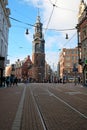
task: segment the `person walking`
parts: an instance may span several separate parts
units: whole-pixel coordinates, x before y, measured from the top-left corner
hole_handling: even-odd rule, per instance
[[[10,84],[10,77],[8,75],[6,78],[6,86],[8,87]]]
[[[80,84],[81,80],[80,76],[78,76],[78,84]]]

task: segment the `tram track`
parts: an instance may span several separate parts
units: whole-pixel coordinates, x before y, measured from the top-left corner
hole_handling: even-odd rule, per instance
[[[75,130],[79,130],[83,129],[86,130],[87,126],[86,127],[87,120],[87,116],[84,107],[83,111],[80,111],[80,109],[78,109],[77,104],[75,107],[74,105],[75,102],[72,97],[69,101],[69,96],[67,94],[59,92],[56,91],[55,88],[53,90],[50,84],[30,84],[30,86],[27,86],[27,95],[26,99],[28,99],[28,105],[27,110],[29,111],[28,118],[29,119],[27,123],[28,128],[32,128],[33,130],[37,130],[36,128],[37,126],[38,130],[63,130],[65,127],[65,130],[69,130],[69,129],[73,130],[75,127]],[[62,98],[63,94],[65,95],[64,98],[63,96]],[[26,111],[26,106],[25,108],[25,113]],[[71,99],[72,100],[72,101],[70,104]],[[81,128],[81,129],[78,128],[82,127]],[[26,120],[25,123],[26,125]],[[80,105],[79,107],[81,107]],[[82,125],[83,124],[85,125]]]
[[[49,89],[47,89],[48,93],[54,97],[59,100],[73,110],[84,118],[87,119],[87,113],[82,111],[83,109],[82,109],[84,105],[84,110],[85,110],[86,105],[87,107],[86,103],[87,104],[86,100],[85,100],[82,98],[78,96],[76,95],[80,95],[81,96],[83,93],[79,91],[79,92],[72,89],[65,88],[64,87],[64,91],[61,91],[61,94],[59,90],[58,92],[58,89],[57,89],[53,87],[49,87]],[[81,103],[82,101],[83,105],[81,107]],[[78,104],[78,105],[74,103],[77,102]],[[66,89],[67,89],[67,91],[66,93],[65,90]],[[73,91],[72,92],[68,91],[69,90]],[[54,90],[56,89],[57,91]],[[71,102],[74,101],[73,103]],[[72,94],[69,94],[70,93]]]
[[[65,101],[59,97],[57,96],[53,93],[48,90],[47,90],[49,93],[51,95],[61,102],[63,103],[71,109],[80,115],[84,118],[87,119],[87,116],[82,113],[72,106]]]
[[[48,130],[47,126],[45,122],[44,117],[37,102],[36,97],[35,99],[36,95],[35,97],[32,91],[30,87],[30,89],[31,95],[35,105],[39,116],[43,127],[43,130]]]
[[[84,118],[87,119],[87,116],[74,107],[61,98],[57,96],[47,88],[47,93],[48,91],[49,96],[52,96],[58,100],[63,103],[71,109],[80,115]],[[84,101],[83,102],[85,101],[80,98],[77,99]],[[40,110],[38,103],[37,104],[37,105],[39,109],[39,112]],[[34,96],[32,92],[33,97],[35,97],[36,96]],[[37,100],[34,98],[35,102]],[[71,89],[70,89],[71,91],[73,90]],[[42,116],[42,113],[40,112],[41,114]],[[76,90],[75,92],[77,92]]]

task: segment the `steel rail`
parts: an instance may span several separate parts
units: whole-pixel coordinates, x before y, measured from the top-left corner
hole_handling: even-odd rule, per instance
[[[33,100],[37,110],[39,116],[44,130],[48,130],[48,128],[47,127],[43,116],[39,106],[32,91],[30,87],[30,90],[32,97]]]
[[[71,109],[77,113],[84,118],[87,119],[87,115],[86,115],[82,113],[78,110],[65,101],[59,97],[55,95],[55,94],[51,92],[47,89],[47,93],[48,92],[50,96],[52,96],[58,100],[63,103]]]

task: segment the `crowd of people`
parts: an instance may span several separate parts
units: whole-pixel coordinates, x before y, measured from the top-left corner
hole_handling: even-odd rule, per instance
[[[17,87],[18,82],[25,83],[34,83],[34,82],[38,83],[40,81],[36,81],[30,78],[20,79],[20,82],[19,80],[16,76],[13,75],[9,76],[3,77],[3,86],[10,87],[16,85]],[[70,83],[69,82],[66,78],[65,76],[62,78],[53,78],[55,79],[51,81],[49,78],[49,80],[45,80],[41,82],[43,83],[64,83],[62,84],[66,83]],[[81,82],[81,77],[79,76],[76,78],[74,77],[73,81],[69,81],[75,83],[75,85],[78,84],[82,83]]]
[[[7,86],[6,87],[17,85],[18,81],[17,77],[16,77],[12,75],[10,76],[3,77],[3,86]]]

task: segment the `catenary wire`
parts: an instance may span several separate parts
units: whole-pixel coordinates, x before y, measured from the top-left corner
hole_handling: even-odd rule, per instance
[[[75,10],[74,10],[66,8],[61,7],[51,2],[53,1],[49,0],[50,3],[54,6],[61,9],[74,12],[78,12]]]
[[[17,22],[30,26],[35,27],[35,25],[28,23],[26,23],[22,21],[12,17],[8,17],[11,19]],[[65,29],[52,29],[48,28],[48,30],[61,31],[62,31],[75,30],[77,28],[73,28],[67,29],[69,28]],[[42,28],[45,29],[46,31],[46,28]]]
[[[55,4],[54,3],[53,8],[50,16],[46,27],[45,33],[45,35],[48,28],[49,24],[51,20],[54,9],[56,2],[58,0],[55,0]]]
[[[65,43],[64,42],[63,47],[68,43],[75,37],[76,33],[74,33],[72,37]]]

